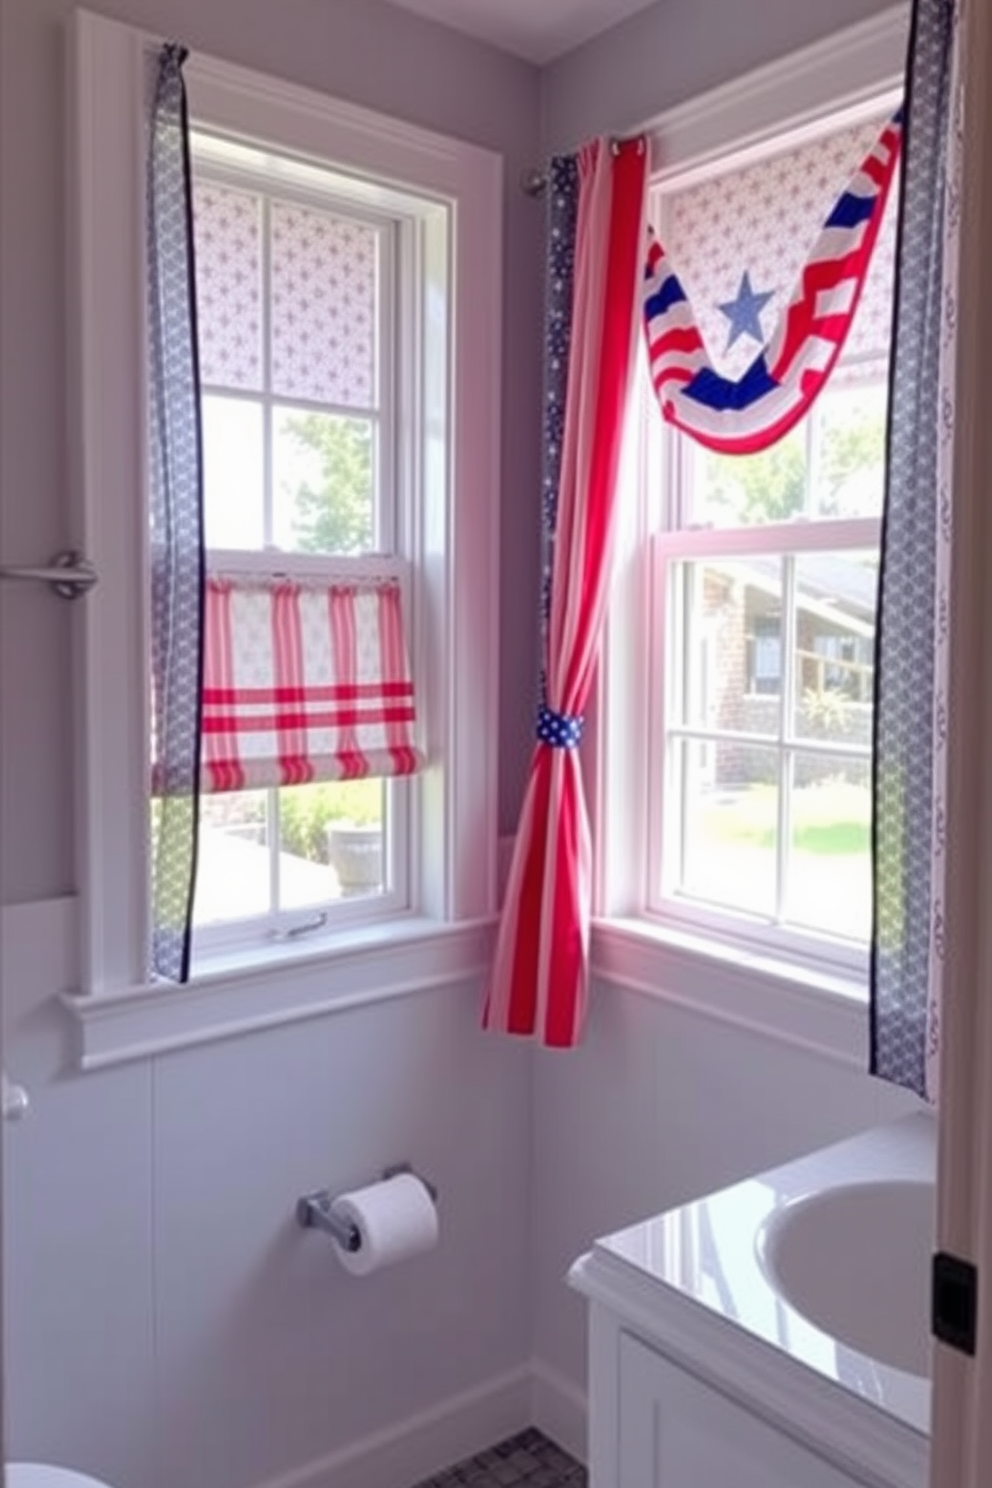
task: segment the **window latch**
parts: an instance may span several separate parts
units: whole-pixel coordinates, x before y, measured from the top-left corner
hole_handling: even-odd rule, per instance
[[[307,920],[272,932],[271,938],[276,941],[283,942],[293,941],[323,929],[328,924],[328,915],[326,911],[321,911]]]

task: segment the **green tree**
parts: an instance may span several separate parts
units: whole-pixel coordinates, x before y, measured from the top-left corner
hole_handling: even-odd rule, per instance
[[[372,425],[366,420],[316,413],[289,416],[282,429],[295,446],[297,472],[287,492],[293,503],[293,528],[297,549],[306,552],[354,554],[369,550],[374,541]]]
[[[886,422],[885,410],[869,407],[856,410],[841,421],[825,422],[823,433],[822,467],[822,483],[820,493],[820,508],[826,516],[850,515],[852,486],[855,506],[863,505],[865,492],[869,486],[877,491],[880,500],[884,475]]]
[[[704,484],[707,495],[707,506],[717,508],[724,521],[746,524],[787,520],[803,510],[806,475],[805,441],[794,432],[758,455],[741,456],[712,454],[708,456]]]
[[[782,440],[759,454],[743,456],[707,454],[703,474],[704,508],[698,517],[731,524],[755,524],[788,520],[806,510],[806,424],[802,424]],[[819,432],[820,442],[815,499],[816,514],[827,517],[866,514],[872,503],[880,503],[884,466],[886,413],[876,398],[865,405],[823,409]]]

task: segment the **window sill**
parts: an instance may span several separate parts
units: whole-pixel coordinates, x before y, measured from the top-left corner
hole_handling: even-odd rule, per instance
[[[832,976],[725,945],[706,938],[639,919],[618,917],[594,921],[592,933],[592,970],[596,977],[791,1045],[809,1050],[849,1066],[868,1069],[867,986],[862,981]]]
[[[445,924],[422,917],[364,928],[335,941],[334,949],[280,945],[264,951],[249,962],[222,958],[184,987],[155,984],[97,996],[64,993],[62,1001],[76,1024],[78,1067],[92,1070],[313,1017],[335,1013],[469,979],[485,971],[491,963],[496,927],[494,918]]]

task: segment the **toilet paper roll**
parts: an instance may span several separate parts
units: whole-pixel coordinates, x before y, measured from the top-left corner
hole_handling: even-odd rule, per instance
[[[358,1250],[348,1251],[339,1245],[335,1248],[342,1265],[354,1275],[367,1275],[401,1260],[428,1251],[438,1242],[438,1218],[436,1206],[424,1182],[413,1173],[401,1173],[382,1181],[338,1196],[332,1203],[332,1211],[340,1218],[356,1226],[361,1239]]]

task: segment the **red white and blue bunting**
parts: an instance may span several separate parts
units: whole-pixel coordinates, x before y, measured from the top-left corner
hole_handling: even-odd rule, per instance
[[[899,159],[903,133],[901,109],[889,121],[829,213],[773,335],[738,379],[727,378],[713,367],[687,295],[659,240],[651,231],[643,294],[643,311],[651,377],[664,419],[707,447],[721,453],[744,454],[760,452],[786,435],[805,415],[826,382],[842,350],[858,306]],[[761,312],[771,295],[756,291],[745,272],[736,298],[719,307],[730,323],[729,346],[744,334],[761,341]]]

